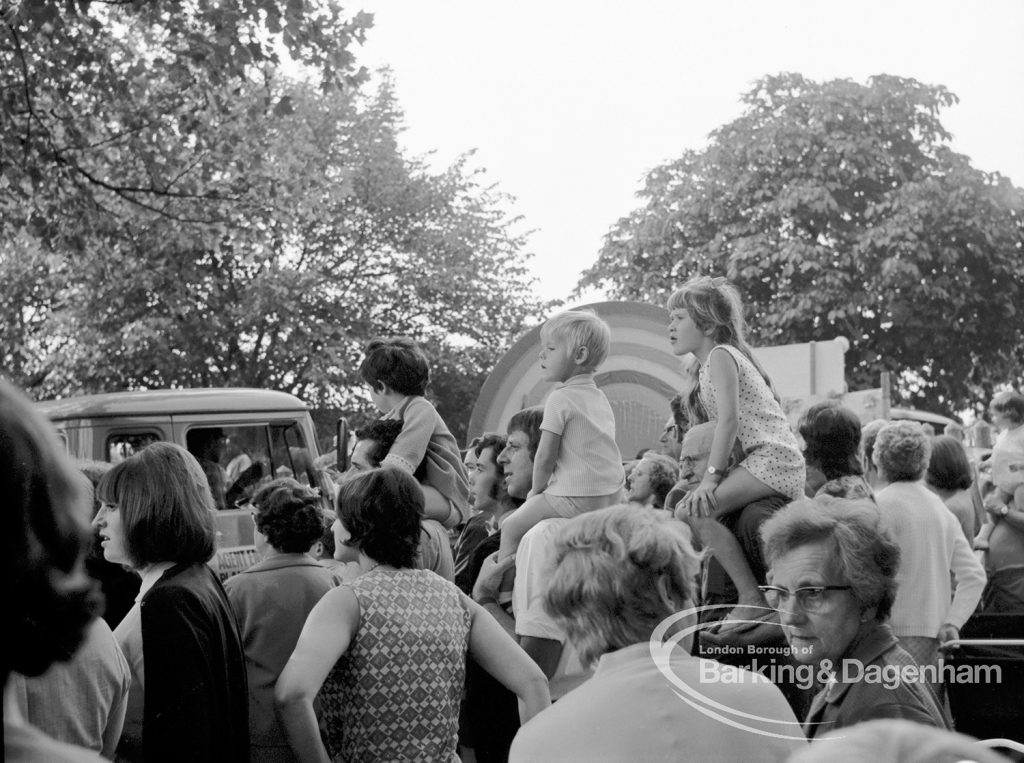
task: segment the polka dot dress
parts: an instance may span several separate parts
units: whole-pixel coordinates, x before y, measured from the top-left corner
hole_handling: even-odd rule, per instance
[[[805,462],[785,414],[757,369],[740,350],[730,345],[716,345],[699,369],[700,398],[711,419],[718,420],[718,406],[710,376],[710,357],[718,350],[727,351],[735,360],[738,370],[738,438],[745,455],[740,464],[753,476],[790,500],[796,500],[803,496],[806,477]]]

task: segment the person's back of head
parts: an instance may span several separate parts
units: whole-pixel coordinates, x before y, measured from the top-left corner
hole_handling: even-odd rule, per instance
[[[860,420],[852,410],[833,400],[827,400],[812,405],[803,413],[798,424],[798,430],[805,443],[804,455],[808,465],[815,466],[830,480],[849,475],[862,475],[863,469],[860,458],[861,430]]]
[[[555,540],[555,570],[548,585],[544,605],[550,614],[562,624],[584,663],[594,663],[605,653],[647,640],[662,621],[695,602],[697,576],[700,568],[700,557],[693,548],[688,528],[667,513],[627,506],[616,506],[583,514],[568,521],[559,531]]]
[[[425,353],[416,342],[407,337],[374,338],[366,345],[364,358],[359,368],[360,377],[372,388],[377,389],[381,383],[400,395],[410,396],[424,396],[429,380],[429,362]]]
[[[286,553],[307,553],[323,532],[323,517],[320,505],[320,497],[317,491],[290,478],[274,480],[260,488],[252,498],[256,528],[273,548]]]
[[[969,489],[973,482],[972,470],[965,450],[959,440],[949,435],[940,435],[932,439],[932,447],[927,469],[926,478],[928,484],[940,490],[952,492]]]
[[[69,660],[85,637],[86,628],[103,606],[97,585],[85,574],[84,559],[90,544],[89,507],[82,480],[63,453],[53,428],[34,410],[28,400],[10,384],[0,378],[0,495],[7,519],[3,543],[3,578],[7,645],[4,649],[4,682],[12,670],[28,676],[39,676],[55,661]]]
[[[380,468],[361,473],[342,485],[337,496],[336,509],[339,521],[350,535],[346,545],[357,548],[377,563],[400,568],[413,568],[421,534],[421,521],[424,511],[424,495],[419,483],[405,472],[394,468]]]
[[[874,444],[874,460],[883,479],[891,482],[914,481],[921,480],[926,471],[931,451],[931,441],[921,425],[915,422],[898,420],[886,424],[879,431]]]
[[[215,506],[208,482],[196,458],[181,446],[167,442],[156,442],[117,464],[101,478],[97,491],[100,501],[119,507],[124,535],[125,551],[134,569],[141,569],[155,563],[171,561],[178,563],[203,563],[209,561],[215,551],[216,530],[214,516]]]

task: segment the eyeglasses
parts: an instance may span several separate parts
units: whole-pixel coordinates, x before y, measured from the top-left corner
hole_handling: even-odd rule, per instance
[[[793,591],[780,587],[767,585],[758,587],[763,594],[769,606],[777,610],[785,606],[791,596],[795,598],[797,603],[803,611],[812,613],[817,611],[824,605],[827,591],[846,590],[851,590],[852,586],[814,586],[802,587]]]

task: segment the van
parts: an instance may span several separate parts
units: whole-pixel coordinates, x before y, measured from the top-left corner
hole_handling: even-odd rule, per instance
[[[247,502],[258,488],[275,477],[289,476],[320,491],[327,509],[334,489],[328,477],[313,465],[319,450],[308,405],[288,393],[233,387],[108,393],[35,403],[36,407],[55,425],[69,455],[75,458],[116,463],[156,441],[174,442],[188,449],[198,459],[209,481],[217,511],[218,553],[213,562],[223,580],[245,569],[256,560],[251,512]]]

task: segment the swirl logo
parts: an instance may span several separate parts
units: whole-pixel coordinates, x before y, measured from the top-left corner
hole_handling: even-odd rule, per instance
[[[676,695],[690,706],[708,717],[732,727],[752,733],[784,740],[805,741],[799,721],[789,721],[748,712],[728,706],[706,695],[696,686],[677,675],[672,666],[673,650],[684,648],[681,643],[690,637],[696,638],[698,633],[720,624],[716,622],[699,623],[699,614],[713,610],[732,609],[733,605],[709,605],[683,610],[662,621],[654,631],[649,641],[650,654],[660,672],[671,684]],[[722,683],[770,683],[769,679],[757,672],[724,666],[734,678]],[[779,623],[765,620],[730,620],[732,626],[743,624],[758,625],[769,624],[782,627]],[[704,661],[703,665],[719,668],[716,663]],[[809,670],[811,666],[800,666]],[[716,676],[721,674],[713,671]]]

